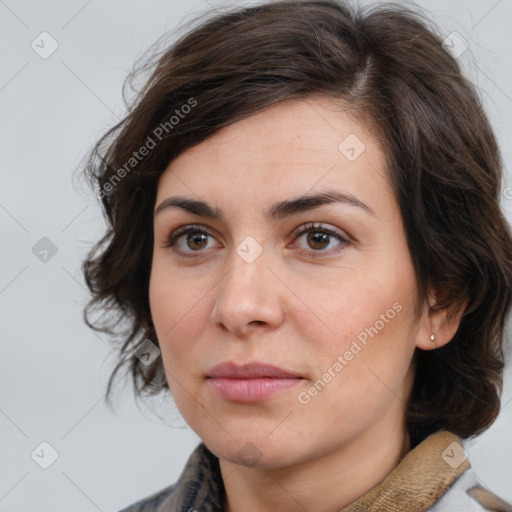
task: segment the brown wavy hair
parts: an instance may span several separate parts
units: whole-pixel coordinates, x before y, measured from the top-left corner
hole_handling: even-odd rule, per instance
[[[85,173],[100,197],[108,227],[83,264],[84,276],[93,296],[84,313],[90,327],[109,333],[118,345],[118,360],[107,387],[107,403],[117,374],[123,367],[131,373],[137,397],[153,395],[168,388],[161,357],[147,367],[134,356],[133,349],[147,337],[157,344],[148,298],[153,242],[153,213],[158,179],[173,159],[188,148],[200,143],[219,129],[284,100],[321,95],[349,103],[355,116],[379,130],[386,151],[389,176],[402,214],[422,304],[431,288],[442,291],[435,308],[447,308],[468,301],[458,331],[447,345],[432,351],[415,350],[415,381],[406,412],[413,445],[441,427],[466,438],[480,433],[491,425],[499,412],[504,362],[503,348],[506,316],[510,307],[512,274],[512,242],[509,227],[499,207],[502,167],[499,148],[475,86],[463,76],[458,61],[444,49],[436,27],[421,10],[389,3],[368,9],[333,0],[272,2],[213,14],[195,21],[195,25],[171,45],[151,52],[130,78],[146,75],[145,82],[128,106],[127,116],[100,139],[88,157]]]

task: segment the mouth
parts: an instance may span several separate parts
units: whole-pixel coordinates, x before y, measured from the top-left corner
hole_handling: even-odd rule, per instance
[[[216,366],[208,373],[207,380],[219,397],[228,401],[248,403],[264,400],[278,393],[295,386],[303,380],[301,376],[290,371],[273,365],[256,362],[243,365],[238,365],[230,361]]]

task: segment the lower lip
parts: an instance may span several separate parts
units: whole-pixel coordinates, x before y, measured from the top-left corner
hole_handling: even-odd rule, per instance
[[[249,402],[258,401],[269,397],[279,392],[294,386],[299,383],[302,379],[298,378],[258,378],[248,379],[226,378],[209,378],[208,380],[215,391],[221,398],[231,401]]]

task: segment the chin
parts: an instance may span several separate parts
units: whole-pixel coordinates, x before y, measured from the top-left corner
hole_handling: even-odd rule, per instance
[[[289,439],[287,440],[282,437],[277,436],[272,440],[264,434],[257,436],[244,435],[239,433],[232,436],[226,433],[221,437],[212,437],[207,435],[201,438],[210,451],[220,458],[235,464],[263,469],[274,469],[290,465],[297,462],[297,456],[303,447],[300,442],[296,443]]]

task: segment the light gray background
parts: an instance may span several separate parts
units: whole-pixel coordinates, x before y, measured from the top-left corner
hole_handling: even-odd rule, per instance
[[[70,0],[66,2],[26,0],[0,0],[1,73],[0,78],[1,169],[0,208],[0,305],[2,344],[0,375],[0,512],[115,511],[174,482],[199,438],[186,426],[170,401],[152,404],[162,411],[163,421],[136,407],[129,389],[118,395],[118,414],[113,414],[106,408],[103,400],[107,377],[114,361],[109,344],[82,324],[82,308],[87,298],[80,270],[80,262],[91,242],[97,239],[103,227],[98,205],[88,191],[77,190],[72,180],[81,158],[94,141],[125,112],[121,97],[121,85],[134,61],[155,39],[195,13],[228,4],[208,0],[189,1],[186,5],[176,0]],[[417,2],[429,11],[446,35],[457,30],[469,43],[469,48],[460,58],[469,76],[477,83],[500,141],[506,168],[512,158],[512,38],[510,28],[512,4],[509,0],[461,1],[424,0]],[[494,426],[467,447],[474,470],[483,483],[512,502],[512,405],[511,376],[508,370],[502,412]],[[43,30],[49,32],[60,46],[48,59],[42,59],[30,46]],[[47,469],[40,468],[30,455],[44,440],[58,452],[58,459]],[[42,237],[50,238],[58,253],[42,263],[31,250]],[[510,220],[512,211],[512,187],[503,195],[503,205]]]

